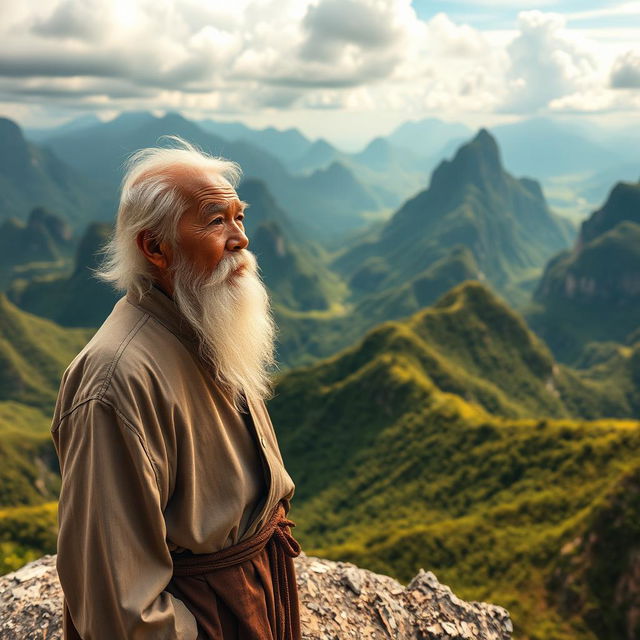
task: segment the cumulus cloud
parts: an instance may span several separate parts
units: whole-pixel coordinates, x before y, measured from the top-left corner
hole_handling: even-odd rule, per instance
[[[571,38],[565,27],[565,20],[561,15],[554,13],[543,13],[537,10],[521,12],[518,18],[519,35],[506,47],[510,62],[507,74],[507,94],[503,109],[511,112],[531,113],[546,106],[553,100],[585,89],[587,85],[594,84],[597,73],[597,63],[592,53],[581,46]]]
[[[339,62],[344,50],[350,46],[369,51],[382,50],[391,48],[403,39],[403,28],[394,9],[393,3],[375,5],[361,0],[322,0],[319,4],[310,6],[303,20],[302,24],[308,35],[301,49],[301,54],[304,59],[318,60],[334,63]]]
[[[444,13],[437,13],[426,25],[426,37],[430,51],[442,55],[463,58],[479,57],[484,58],[491,54],[491,45],[488,40],[480,31],[465,24],[456,24]]]
[[[400,63],[411,54],[411,38],[419,22],[408,0],[321,0],[315,4],[310,4],[298,26],[298,32],[290,39],[295,45],[289,50],[281,51],[263,64],[258,75],[265,83],[283,86],[325,89],[352,88],[390,78]]]
[[[640,88],[640,50],[637,51],[629,50],[617,58],[611,71],[610,78],[611,87],[615,89],[636,89]]]
[[[409,117],[435,111],[450,118],[462,113],[486,113],[498,110],[523,113],[545,110],[568,110],[631,100],[629,93],[610,89],[637,86],[638,53],[621,55],[612,68],[610,55],[604,71],[596,49],[578,40],[560,15],[529,11],[520,14],[516,32],[488,33],[440,13],[425,21],[418,18],[410,0],[236,0],[232,3],[208,0],[29,0],[10,4],[0,25],[0,97],[4,103],[47,100],[52,104],[118,109],[133,108],[239,112],[300,109],[404,112]]]
[[[87,41],[101,40],[104,33],[109,31],[112,20],[110,5],[104,3],[99,0],[65,0],[55,7],[51,14],[44,18],[35,19],[31,30],[36,34],[54,38],[70,38]]]

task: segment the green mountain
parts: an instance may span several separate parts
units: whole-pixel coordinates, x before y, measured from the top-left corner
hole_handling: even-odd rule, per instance
[[[110,312],[119,295],[108,285],[94,278],[91,270],[98,266],[100,250],[106,242],[111,230],[110,224],[92,223],[87,229],[79,244],[76,254],[74,270],[70,275],[51,274],[38,276],[30,280],[14,282],[8,293],[11,300],[21,308],[27,311],[52,320],[66,327],[98,327]]]
[[[56,153],[79,171],[96,180],[104,180],[115,195],[121,177],[122,165],[128,155],[143,147],[156,146],[162,135],[177,135],[197,145],[207,152],[229,158],[241,164],[245,178],[256,178],[264,181],[279,203],[289,212],[292,222],[316,239],[327,243],[331,237],[340,237],[345,231],[366,225],[366,218],[359,214],[381,207],[374,193],[359,183],[349,170],[339,165],[315,173],[310,176],[292,176],[276,155],[253,143],[242,140],[230,141],[207,131],[176,113],[169,113],[160,118],[144,113],[123,113],[112,121],[50,138],[46,143]]]
[[[67,266],[73,247],[72,231],[69,225],[60,217],[47,211],[40,206],[31,211],[26,223],[13,218],[0,222],[0,288],[5,289],[13,277],[22,277],[26,274],[32,274],[42,270],[59,271]]]
[[[312,171],[325,168],[333,162],[337,160],[342,160],[344,156],[340,151],[323,138],[320,138],[314,142],[299,156],[290,159],[288,165],[290,170],[297,173]]]
[[[39,144],[46,142],[46,140],[57,135],[72,131],[78,131],[100,124],[101,121],[95,114],[91,113],[80,116],[55,127],[43,128],[31,128],[25,129],[25,134],[28,139]]]
[[[336,229],[343,234],[367,226],[369,213],[381,211],[382,204],[373,190],[361,184],[352,170],[340,162],[334,161],[328,167],[316,170],[308,176],[297,176],[295,186],[298,203],[290,197],[282,200],[284,206],[291,212],[296,204],[308,212],[304,221],[306,227],[313,233],[312,237],[324,239],[337,236]],[[316,206],[309,199],[315,196],[320,198],[320,206]]]
[[[445,256],[400,286],[377,293],[366,294],[354,303],[344,303],[344,294],[328,314],[299,314],[285,308],[276,308],[276,315],[280,329],[279,340],[279,359],[285,366],[299,366],[309,364],[320,358],[327,357],[359,340],[371,328],[386,321],[403,318],[434,302],[441,295],[456,284],[466,280],[482,278],[472,253],[465,246],[457,245]],[[351,283],[351,290],[366,289],[368,280],[361,282],[354,278]],[[376,277],[368,269],[365,278]]]
[[[640,183],[626,183],[622,182],[615,185],[610,192],[607,200],[603,206],[582,223],[578,243],[578,248],[582,248],[586,244],[614,228],[617,224],[627,221],[640,225]]]
[[[297,311],[328,310],[346,295],[344,283],[327,268],[323,249],[309,241],[291,222],[288,215],[278,206],[263,182],[249,178],[239,187],[239,196],[251,204],[248,211],[246,227],[250,238],[250,249],[256,253],[264,279],[271,293],[274,304]],[[69,274],[53,273],[15,280],[8,292],[10,299],[22,309],[53,320],[66,327],[97,327],[105,320],[119,296],[110,286],[96,279],[91,271],[98,266],[101,250],[108,238],[111,229],[109,225],[96,223],[89,226],[78,247],[73,272]]]
[[[291,222],[290,218],[276,202],[264,182],[248,178],[239,188],[239,196],[250,204],[245,221],[245,226],[250,242],[250,248],[257,256],[263,278],[269,289],[274,303],[295,310],[327,309],[340,298],[345,287],[326,265],[327,260],[322,249],[306,238]]]
[[[591,341],[613,341],[624,343],[640,325],[640,183],[619,183],[612,190],[605,204],[582,223],[579,237],[573,249],[560,252],[549,261],[534,295],[534,302],[524,312],[531,327],[544,338],[559,359],[566,362],[576,362],[585,346]]]
[[[442,156],[425,156],[408,149],[396,146],[390,142],[389,138],[377,137],[372,140],[362,151],[345,157],[341,162],[348,166],[361,183],[365,184],[377,194],[386,207],[390,209],[396,209],[409,197],[422,190],[429,174],[436,164],[441,160]]]
[[[10,571],[46,553],[55,553],[57,522],[56,500],[60,487],[58,463],[49,431],[51,416],[62,371],[90,338],[90,332],[74,329],[64,329],[49,321],[20,311],[0,293],[0,571]]]
[[[640,395],[635,388],[637,377],[634,361],[640,357],[640,347],[619,354],[615,364],[611,357],[583,371],[577,372],[556,363],[547,347],[527,326],[522,317],[480,282],[470,280],[457,285],[438,299],[436,303],[404,319],[380,324],[363,338],[357,349],[353,347],[309,368],[314,382],[308,381],[310,388],[321,389],[325,383],[324,376],[335,377],[346,369],[353,370],[359,362],[369,362],[377,353],[404,355],[420,373],[430,379],[441,391],[455,394],[493,414],[508,417],[599,418],[640,416]],[[614,367],[619,373],[619,379],[609,381],[603,374],[604,367],[612,377]]]
[[[628,470],[612,481],[610,486],[581,517],[575,537],[563,546],[548,581],[548,586],[554,604],[565,618],[581,622],[595,633],[596,638],[628,638],[637,637],[639,592],[637,580],[638,562],[638,540],[640,536],[640,465],[636,461]]]
[[[302,156],[310,147],[312,143],[296,128],[291,128],[280,130],[273,127],[267,127],[259,130],[253,129],[239,122],[219,122],[209,119],[196,122],[204,130],[231,141],[242,140],[249,142],[269,152],[286,165],[294,158]]]
[[[0,219],[15,218],[24,219],[25,215],[35,207],[43,206],[55,211],[63,212],[67,221],[76,224],[91,218],[104,218],[109,215],[110,207],[108,194],[99,184],[91,182],[62,161],[47,148],[41,148],[26,141],[21,130],[15,122],[5,118],[0,118],[0,137],[2,144],[0,151]]]
[[[407,581],[422,567],[431,569],[465,599],[491,601],[506,607],[511,612],[518,637],[582,640],[610,637],[591,634],[581,619],[568,619],[554,601],[549,581],[566,544],[580,532],[582,519],[597,508],[597,501],[631,464],[640,464],[640,423],[609,418],[587,422],[575,416],[613,415],[617,404],[606,381],[590,379],[555,363],[548,350],[515,314],[481,284],[467,281],[447,293],[436,304],[401,322],[388,322],[369,333],[361,342],[329,359],[282,375],[268,409],[278,430],[284,460],[297,485],[291,516],[297,524],[296,532],[307,553],[350,562]]]
[[[64,329],[45,319],[24,312],[16,308],[4,295],[0,293],[0,359],[2,363],[0,370],[0,401],[13,401],[29,405],[44,410],[52,410],[58,390],[59,377],[71,359],[84,345],[89,335],[86,330],[74,330]]]
[[[158,118],[147,112],[125,112],[114,119],[80,131],[72,131],[49,139],[46,144],[64,160],[91,178],[105,181],[115,192],[121,179],[123,163],[129,154],[141,148],[157,145],[159,138],[164,135],[178,135],[216,155],[225,155],[240,163],[247,176],[257,176],[279,184],[287,179],[286,172],[278,160],[262,150],[243,142],[233,143],[206,132],[192,122],[173,112]]]
[[[517,285],[535,276],[550,256],[567,246],[572,236],[570,224],[552,213],[548,208],[539,185],[531,179],[517,180],[503,170],[496,142],[486,130],[481,130],[471,142],[462,146],[451,161],[443,161],[432,174],[430,187],[405,203],[384,227],[377,238],[356,246],[339,257],[334,265],[353,282],[368,279],[376,284],[372,291],[380,291],[401,285],[447,254],[456,245],[467,245],[488,282],[515,304],[521,302],[524,296]]]
[[[20,311],[0,293],[0,507],[37,504],[56,498],[59,487],[57,460],[49,434],[50,418],[57,394],[60,376],[70,361],[89,339],[90,333],[84,330],[64,329],[49,321]],[[8,540],[4,535],[0,535],[0,540]]]

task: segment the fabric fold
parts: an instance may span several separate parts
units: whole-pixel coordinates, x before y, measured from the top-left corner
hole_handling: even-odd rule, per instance
[[[301,554],[301,547],[289,530],[296,524],[286,517],[286,502],[281,500],[262,529],[240,543],[209,554],[195,554],[188,552],[173,554],[173,578],[166,589],[184,603],[198,622],[199,640],[301,640],[298,594],[293,558]]]

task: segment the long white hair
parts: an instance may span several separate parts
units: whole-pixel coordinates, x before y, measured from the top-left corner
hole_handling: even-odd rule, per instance
[[[115,230],[109,242],[103,250],[104,258],[100,268],[94,272],[96,277],[111,284],[119,291],[132,291],[140,298],[153,284],[151,265],[137,248],[136,237],[140,231],[147,229],[158,243],[164,241],[175,247],[177,236],[177,223],[187,208],[188,204],[174,177],[176,171],[194,175],[206,175],[224,179],[235,187],[241,176],[241,170],[238,164],[223,158],[210,156],[177,136],[163,136],[175,146],[144,148],[132,154],[126,161]]]

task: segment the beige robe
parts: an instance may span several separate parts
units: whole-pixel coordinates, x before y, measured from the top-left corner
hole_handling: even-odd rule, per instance
[[[253,421],[244,421],[198,358],[195,335],[183,321],[171,299],[154,287],[140,302],[130,294],[118,301],[108,319],[63,374],[51,433],[60,463],[62,482],[58,509],[59,529],[57,567],[68,610],[83,640],[196,640],[196,621],[183,603],[164,589],[172,577],[171,553],[187,549],[195,553],[211,553],[244,540],[261,528],[280,499],[293,497],[295,486],[283,464],[275,433],[263,401],[248,403]]]

